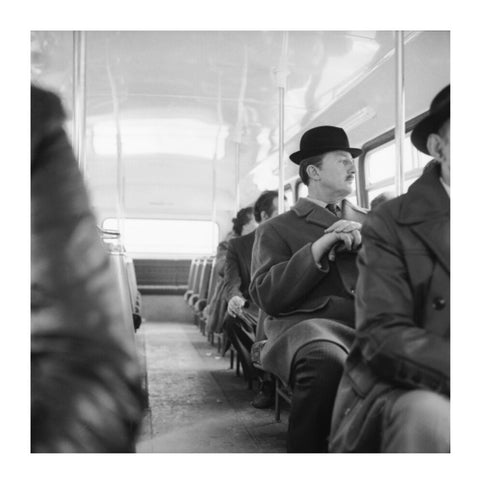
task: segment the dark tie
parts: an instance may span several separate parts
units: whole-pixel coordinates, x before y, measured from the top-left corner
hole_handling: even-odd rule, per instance
[[[340,217],[339,211],[340,211],[337,205],[332,203],[333,204],[328,204],[326,205],[326,209],[336,216],[339,217]]]

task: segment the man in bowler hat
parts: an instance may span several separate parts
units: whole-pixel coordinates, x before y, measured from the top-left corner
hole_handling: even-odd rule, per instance
[[[305,132],[300,141],[300,150],[291,155],[290,159],[299,166],[300,177],[308,188],[308,196],[299,200],[291,210],[267,221],[257,228],[252,257],[252,281],[250,285],[250,296],[268,316],[265,321],[266,344],[261,355],[262,366],[292,386],[293,392],[286,449],[290,452],[327,452],[332,410],[336,392],[346,357],[354,336],[354,290],[357,277],[356,254],[361,242],[360,228],[366,212],[344,199],[351,194],[355,175],[354,158],[362,154],[360,149],[350,147],[346,133],[338,127],[320,126]]]
[[[362,248],[359,254],[359,275],[356,300],[356,336],[337,395],[332,423],[330,450],[336,452],[449,452],[450,448],[450,86],[446,86],[432,101],[428,115],[413,129],[411,140],[416,148],[436,159],[427,165],[422,175],[404,195],[384,203],[369,215],[362,229]]]

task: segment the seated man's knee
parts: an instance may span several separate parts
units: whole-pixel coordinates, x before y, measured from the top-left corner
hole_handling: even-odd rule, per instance
[[[450,400],[445,396],[426,390],[410,390],[400,395],[391,405],[385,416],[384,425],[384,440],[383,445],[385,451],[420,452],[448,452],[450,444]]]
[[[344,365],[347,355],[346,351],[333,342],[319,340],[321,341],[314,341],[301,348],[297,353],[295,357],[294,373],[295,379],[299,382],[308,378],[311,383],[325,385],[326,381],[338,382],[342,374]]]

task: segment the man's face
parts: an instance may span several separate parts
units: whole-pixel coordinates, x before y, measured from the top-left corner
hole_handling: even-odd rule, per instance
[[[321,189],[327,193],[333,194],[337,197],[344,197],[349,195],[353,190],[353,185],[355,178],[356,168],[351,154],[345,151],[334,151],[325,154],[320,168],[318,168],[318,182]]]
[[[441,163],[442,177],[449,185],[450,174],[450,120],[447,120],[440,129],[438,133],[430,134],[427,140],[427,148],[432,157]]]
[[[278,215],[278,198],[274,198],[272,202],[272,211],[269,217],[270,218],[274,217]]]
[[[441,159],[442,165],[443,163],[445,167],[450,173],[450,120],[447,120],[440,130],[440,135],[442,139],[443,143],[443,158]]]

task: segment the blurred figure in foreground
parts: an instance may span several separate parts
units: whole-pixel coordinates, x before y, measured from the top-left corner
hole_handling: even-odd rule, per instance
[[[107,254],[100,240],[81,175],[63,127],[64,114],[60,101],[54,94],[32,86],[31,91],[31,452],[132,452],[135,448],[135,438],[142,416],[142,398],[139,366],[135,355],[134,342],[125,325],[117,288]]]

